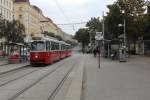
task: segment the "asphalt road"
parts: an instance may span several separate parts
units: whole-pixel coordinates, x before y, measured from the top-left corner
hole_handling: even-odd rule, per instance
[[[82,58],[80,54],[74,54],[70,57],[65,59],[51,65],[44,67],[37,67],[37,68],[29,66],[25,68],[21,69],[15,71],[0,75],[0,100],[50,100],[55,98],[55,96],[57,97],[56,100],[59,100],[60,97],[63,98],[61,97],[65,98],[65,94],[63,95],[62,96],[59,92],[62,88],[69,87],[69,85],[67,84],[70,80],[68,80],[68,76],[69,76],[72,71],[76,69],[79,65],[78,64],[81,60]],[[58,93],[60,96],[57,96],[57,92]],[[66,82],[65,82],[67,79],[68,81]],[[67,94],[67,89],[66,92]]]

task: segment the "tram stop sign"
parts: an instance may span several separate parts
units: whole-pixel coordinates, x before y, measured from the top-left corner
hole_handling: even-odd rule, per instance
[[[104,38],[103,33],[101,32],[96,32],[95,39],[98,40],[103,40]]]

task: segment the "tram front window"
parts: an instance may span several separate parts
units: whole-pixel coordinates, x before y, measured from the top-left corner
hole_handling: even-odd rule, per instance
[[[32,51],[45,51],[45,43],[41,41],[36,42],[38,41],[34,42],[32,42],[31,47]]]

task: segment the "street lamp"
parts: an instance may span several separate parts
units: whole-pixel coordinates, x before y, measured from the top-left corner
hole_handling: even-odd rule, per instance
[[[123,25],[121,24],[117,25],[120,27],[123,26],[124,27],[123,40],[124,38],[123,43],[122,49],[123,49],[123,53],[122,55],[122,50],[120,51],[121,53],[120,55],[121,57],[120,61],[126,61],[126,55],[127,57],[126,50],[126,21],[125,16],[123,20]],[[122,14],[125,14],[125,11],[123,9]]]
[[[126,46],[126,19],[124,17],[123,22],[123,26],[122,24],[117,25],[120,27],[124,26],[122,27],[124,27],[123,39],[124,37],[124,43],[123,41],[125,48]],[[122,14],[125,14],[124,10],[123,12],[122,10]]]
[[[124,45],[126,49],[126,20],[124,16]],[[126,14],[125,13],[124,10],[122,13]]]

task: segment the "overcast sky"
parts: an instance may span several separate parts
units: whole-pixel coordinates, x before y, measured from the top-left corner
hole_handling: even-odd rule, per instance
[[[44,15],[49,17],[50,18],[55,22],[53,23],[59,24],[74,23],[87,22],[92,17],[101,17],[103,11],[105,12],[109,11],[107,9],[107,5],[111,4],[116,0],[30,0],[30,4],[38,6],[42,10]],[[85,24],[80,24],[76,25],[59,25],[60,28],[62,28],[62,30],[69,34],[73,34],[80,28],[85,27]]]

